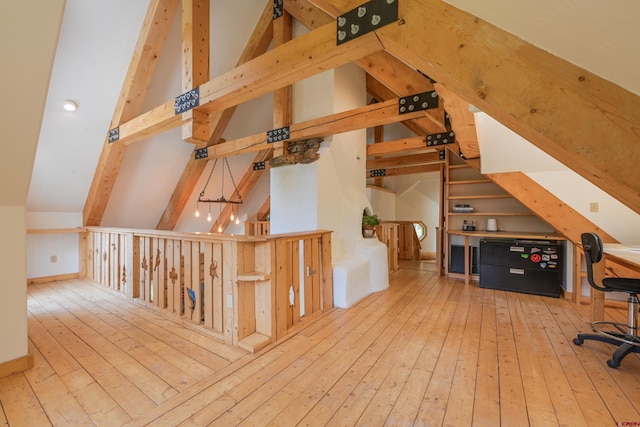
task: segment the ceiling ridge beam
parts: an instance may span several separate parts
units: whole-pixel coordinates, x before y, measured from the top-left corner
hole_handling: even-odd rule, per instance
[[[148,8],[116,106],[109,128],[110,130],[129,120],[139,114],[161,53],[179,2],[178,0],[151,0]],[[98,226],[101,222],[123,160],[126,148],[121,144],[110,143],[106,137],[103,146],[83,210],[83,225],[88,226]]]

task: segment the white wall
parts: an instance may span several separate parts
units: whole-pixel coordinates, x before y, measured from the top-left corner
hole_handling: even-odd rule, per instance
[[[78,233],[48,233],[44,234],[28,234],[26,242],[27,258],[27,278],[34,278],[75,273],[80,271],[80,250]],[[59,229],[70,229],[82,227],[82,212],[27,212],[26,217],[27,229],[32,230]],[[56,256],[55,263],[50,257]]]
[[[396,220],[396,195],[394,191],[377,187],[368,186],[366,190],[366,194],[372,205],[372,212],[378,216],[381,220],[392,221]]]
[[[0,343],[0,363],[19,358],[28,353],[27,341],[26,292],[26,276],[25,209],[21,207],[0,206],[0,234],[2,242],[0,246],[0,271],[2,271],[2,280],[0,280]]]
[[[421,221],[427,226],[427,235],[421,243],[421,252],[436,252],[436,228],[439,224],[440,206],[440,183],[439,172],[385,178],[384,183],[385,188],[392,191],[392,194],[372,188],[369,197],[373,207],[373,211],[378,214],[381,219],[404,221]],[[394,201],[390,203],[389,194],[393,195]]]
[[[281,167],[271,169],[271,230],[273,234],[321,229],[333,230],[332,243],[333,258],[338,259],[343,255],[344,239],[350,240],[356,238],[351,234],[354,227],[360,235],[361,221],[361,212],[355,220],[355,225],[346,223],[341,209],[345,199],[352,199],[357,194],[361,194],[367,206],[369,201],[364,196],[366,151],[365,142],[366,134],[364,130],[334,135],[323,140],[320,150],[320,159],[316,162],[305,165],[301,164]],[[293,85],[294,122],[296,123],[362,106],[365,102],[364,71],[353,65],[346,65],[337,69],[317,75]]]
[[[28,355],[26,272],[26,201],[31,178],[46,96],[65,4],[64,0],[42,2],[3,2],[0,18],[0,54],[0,92],[6,100],[0,119],[2,157],[0,155],[0,237],[2,244],[0,250],[0,270],[2,274],[0,285],[0,364]]]
[[[386,246],[375,239],[364,239],[361,231],[363,210],[372,208],[365,194],[366,140],[366,130],[361,130],[335,135],[323,141],[320,150],[320,159],[310,164],[284,166],[271,169],[271,233],[276,234],[288,232],[316,230],[331,230],[334,300],[334,304],[339,307],[347,307],[369,294],[388,287],[388,272]],[[329,114],[357,108],[366,104],[365,72],[351,63],[293,85],[294,123]]]

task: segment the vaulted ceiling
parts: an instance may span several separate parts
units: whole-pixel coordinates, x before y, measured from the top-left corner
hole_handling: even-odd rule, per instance
[[[182,0],[152,0],[147,9],[147,2],[127,2],[121,6],[132,11],[123,15],[123,27],[142,29],[137,42],[127,39],[118,44],[108,40],[120,32],[105,30],[103,52],[93,46],[79,47],[91,53],[95,74],[111,65],[109,48],[135,51],[118,98],[112,95],[106,109],[111,108],[109,129],[119,129],[119,141],[111,142],[87,129],[73,128],[72,117],[57,117],[69,132],[87,132],[86,157],[95,156],[99,144],[102,150],[83,209],[86,224],[98,224],[105,218],[116,185],[137,185],[138,191],[132,193],[140,209],[154,210],[158,228],[174,228],[207,163],[193,158],[192,149],[203,147],[210,158],[244,153],[244,165],[270,158],[273,146],[266,143],[265,130],[290,124],[292,140],[329,135],[358,127],[374,127],[403,120],[420,138],[402,142],[403,150],[416,141],[424,147],[424,136],[445,131],[444,109],[450,114],[459,149],[470,159],[479,155],[469,104],[474,104],[634,210],[640,213],[640,186],[635,161],[640,153],[640,98],[635,94],[565,60],[532,45],[491,24],[439,0],[400,0],[397,21],[343,44],[336,45],[336,17],[362,4],[360,0],[284,0],[285,17],[272,20],[272,2],[256,1],[235,10],[245,29],[237,34],[228,32],[216,38],[218,27],[202,17],[214,16],[218,1]],[[367,89],[378,103],[353,111],[300,123],[291,123],[289,85],[346,62],[354,62],[368,72]],[[437,109],[398,116],[398,98],[436,89],[442,101]],[[235,46],[237,65],[224,70],[209,70],[210,51],[209,38],[213,44],[222,39]],[[245,106],[261,104],[274,114],[256,119],[252,127],[228,131]],[[200,90],[200,106],[186,113],[175,114],[173,97],[196,87]],[[135,176],[149,149],[167,161],[155,176]],[[234,174],[242,176],[240,187],[248,193],[258,182],[259,172],[239,167]],[[169,187],[174,195],[160,200],[144,200],[144,187],[159,186]],[[161,61],[178,62],[181,88],[160,83],[177,79],[167,75]],[[182,33],[182,53],[167,55],[167,45],[176,42],[175,32]],[[310,29],[289,42],[293,19]],[[67,0],[67,11],[76,10],[78,20],[93,13],[78,11],[80,0]],[[95,91],[96,81],[90,76],[68,76],[89,82],[83,92]],[[31,184],[30,203],[37,206],[37,193],[47,186]],[[377,157],[398,153],[390,141],[385,148],[378,147]],[[573,214],[550,196],[563,217]],[[424,153],[419,168],[428,171],[429,153]],[[70,180],[79,171],[71,169],[63,180]],[[48,177],[34,173],[35,183]],[[61,41],[74,35],[64,33],[64,24]],[[570,238],[573,231],[560,227]],[[235,11],[228,3],[225,11]],[[53,108],[51,91],[48,105]]]

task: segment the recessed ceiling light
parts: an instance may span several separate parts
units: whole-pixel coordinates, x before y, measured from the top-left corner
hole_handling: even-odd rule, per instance
[[[78,107],[78,105],[75,101],[71,100],[65,100],[62,102],[63,108],[67,111],[76,111]]]

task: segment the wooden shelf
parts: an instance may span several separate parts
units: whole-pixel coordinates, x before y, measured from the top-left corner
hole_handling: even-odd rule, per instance
[[[448,215],[453,216],[488,216],[492,217],[497,216],[535,216],[535,214],[531,212],[449,212]]]
[[[238,281],[261,281],[268,280],[270,279],[270,275],[271,274],[263,272],[253,271],[252,272],[248,272],[240,274],[238,274]]]
[[[469,262],[466,258],[470,255],[469,246],[477,242],[470,240],[486,237],[517,238],[537,238],[542,239],[544,235],[558,238],[546,223],[519,201],[493,181],[453,153],[449,153],[446,165],[445,194],[446,230],[443,243],[446,273],[452,277],[463,277],[466,284],[477,277],[471,273]],[[465,248],[465,273],[457,276],[449,270],[451,253],[450,249],[452,244],[460,245],[463,240]],[[502,226],[501,231],[491,232],[484,230],[488,218],[498,218],[498,223]],[[455,204],[462,205],[468,205],[474,209],[470,212],[453,212]],[[462,231],[465,222],[471,222],[476,227],[477,231]]]
[[[486,194],[482,195],[473,195],[453,196],[449,196],[449,200],[464,200],[469,199],[467,200],[476,199],[494,199],[507,198],[511,198],[512,196],[508,194],[499,194],[491,195]]]
[[[566,237],[558,234],[551,233],[529,232],[513,232],[503,231],[491,232],[482,230],[476,231],[465,231],[461,230],[447,229],[447,234],[474,237],[490,237],[512,239],[525,239],[548,240],[566,240]]]
[[[494,182],[488,179],[475,179],[473,180],[464,180],[450,181],[449,180],[448,185],[453,185],[472,184],[491,184]]]

